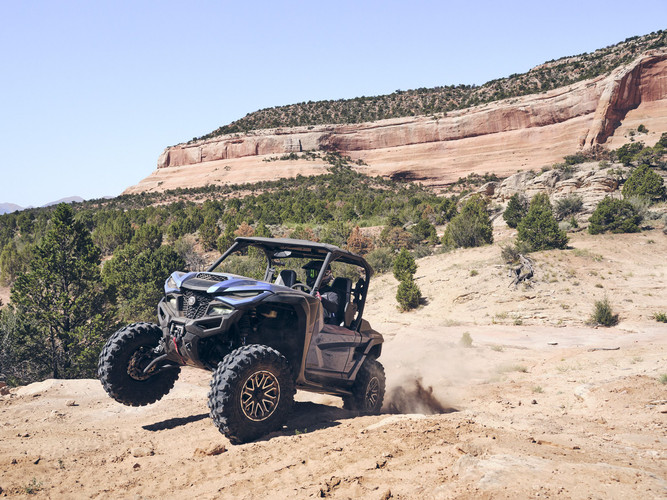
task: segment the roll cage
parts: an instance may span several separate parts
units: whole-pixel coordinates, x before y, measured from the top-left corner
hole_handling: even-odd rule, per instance
[[[212,272],[228,257],[237,252],[241,252],[250,247],[258,248],[264,252],[267,260],[267,265],[263,281],[270,283],[275,276],[275,264],[282,258],[297,258],[323,261],[320,272],[309,295],[315,296],[321,285],[325,270],[331,263],[337,262],[356,266],[364,270],[364,277],[359,280],[355,289],[358,319],[362,317],[365,304],[369,280],[373,272],[372,268],[362,256],[353,253],[342,249],[334,245],[304,240],[285,238],[248,237],[237,237],[229,248],[208,268],[206,272]]]

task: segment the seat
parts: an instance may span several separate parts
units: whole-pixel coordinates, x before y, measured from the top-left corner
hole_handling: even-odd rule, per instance
[[[285,286],[291,288],[297,281],[297,273],[293,270],[285,269],[281,270],[276,280],[275,284]]]
[[[352,318],[348,318],[346,313],[351,307],[351,303],[350,305],[352,283],[350,279],[342,277],[336,277],[330,287],[337,293],[339,299],[338,308],[335,315],[337,323],[347,327],[351,321],[354,315],[352,313]]]

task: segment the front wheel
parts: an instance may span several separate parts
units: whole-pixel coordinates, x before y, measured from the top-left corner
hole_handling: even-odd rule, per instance
[[[239,348],[229,354],[218,366],[212,378],[209,399],[210,416],[220,431],[234,444],[246,443],[281,428],[286,421],[293,404],[295,390],[291,370],[285,357],[272,348],[261,345],[247,345]]]
[[[378,414],[382,407],[385,391],[385,375],[383,365],[374,358],[367,358],[362,365],[352,387],[352,394],[348,396],[343,397],[344,408],[348,410],[356,411],[362,414]]]
[[[98,369],[98,377],[107,393],[118,402],[130,406],[142,406],[156,402],[169,392],[174,385],[179,375],[180,367],[173,367],[159,372],[154,365],[146,374],[144,370],[156,356],[154,350],[158,345],[162,336],[162,331],[157,325],[149,323],[134,323],[123,328],[112,335],[107,342],[100,355]]]

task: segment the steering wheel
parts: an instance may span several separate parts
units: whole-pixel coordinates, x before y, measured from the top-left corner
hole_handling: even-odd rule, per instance
[[[311,292],[311,288],[308,286],[302,283],[296,283],[290,287],[291,289],[305,291],[303,292],[309,293]]]

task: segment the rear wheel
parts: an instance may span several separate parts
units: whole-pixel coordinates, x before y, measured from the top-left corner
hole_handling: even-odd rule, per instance
[[[362,365],[355,381],[352,387],[352,395],[343,397],[344,408],[348,410],[356,411],[362,414],[378,414],[382,407],[385,391],[385,375],[383,365],[374,358],[367,358]]]
[[[180,367],[173,367],[159,372],[155,366],[145,374],[144,370],[156,356],[154,350],[159,344],[163,332],[157,325],[149,323],[134,323],[123,328],[112,335],[107,342],[100,355],[98,367],[98,376],[105,390],[112,398],[121,403],[130,406],[142,406],[156,402],[169,392],[174,385],[179,375]]]
[[[233,444],[240,444],[254,440],[268,433],[282,428],[292,408],[295,391],[291,370],[285,357],[270,347],[259,345],[248,345],[237,349],[224,358],[214,373],[209,394],[209,407],[211,417],[218,428]]]

